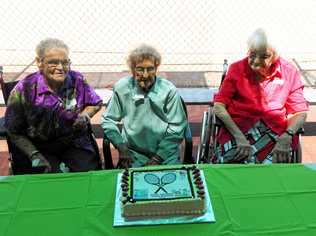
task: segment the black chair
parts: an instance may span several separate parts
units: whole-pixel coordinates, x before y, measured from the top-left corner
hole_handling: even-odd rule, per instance
[[[4,126],[4,117],[2,117],[1,120],[1,136],[6,138],[8,148],[9,156],[9,173],[12,174],[16,174],[13,172],[16,172],[15,169],[13,158],[13,151],[14,147],[7,134],[7,132]],[[19,81],[4,82],[2,71],[1,70],[0,78],[0,82],[3,98],[6,106],[11,91],[15,86],[18,82]]]
[[[183,164],[192,164],[194,163],[194,159],[192,155],[193,147],[192,137],[192,133],[188,121],[188,125],[185,131],[184,146],[184,155],[182,161]],[[114,167],[111,151],[111,147],[110,146],[111,143],[107,136],[104,133],[103,141],[103,145],[104,163],[105,169],[113,169]],[[184,101],[181,97],[181,101],[187,118],[188,120],[187,109]]]
[[[203,163],[214,163],[214,160],[216,160],[215,151],[218,145],[217,137],[220,129],[224,125],[220,119],[214,114],[212,105],[210,105],[207,111],[204,111],[202,120],[202,124],[200,136],[200,143],[198,147],[197,157],[196,160],[196,164]],[[303,127],[297,131],[296,135],[298,139],[297,149],[292,151],[292,155],[291,162],[294,163],[302,163],[302,158],[301,141],[300,143],[301,136],[304,132]],[[226,75],[228,64],[227,66],[227,61],[225,58],[223,66],[223,71],[221,81],[221,85]]]
[[[0,136],[5,136],[7,142],[9,154],[9,168],[10,173],[14,175],[21,174],[26,174],[39,173],[42,171],[35,168],[32,168],[30,160],[25,158],[25,157],[14,145],[7,134],[3,124],[4,122],[4,118],[1,118],[2,122],[2,126],[0,126]],[[0,71],[0,83],[5,105],[7,105],[8,100],[10,93],[15,86],[20,80],[12,81],[4,81],[2,71]],[[103,169],[104,164],[102,158],[101,160],[99,149],[96,141],[95,136],[92,130],[91,123],[88,127],[89,132],[91,136],[92,144],[94,148],[96,153],[96,157],[99,161],[99,169]],[[28,170],[25,172],[26,168]],[[24,167],[27,166],[27,168]]]
[[[112,156],[111,149],[111,143],[110,141],[105,134],[104,134],[102,146],[104,159],[104,168],[107,169],[113,169],[114,167]]]
[[[6,131],[5,127],[4,126],[4,117],[1,117],[0,120],[0,137],[6,137],[7,132]]]

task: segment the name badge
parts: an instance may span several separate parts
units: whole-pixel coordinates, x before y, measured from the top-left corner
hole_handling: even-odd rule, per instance
[[[144,98],[144,94],[136,94],[135,96],[134,94],[133,100],[138,101],[139,100],[143,100]]]
[[[284,80],[280,78],[276,78],[272,81],[272,85],[273,84],[283,85],[284,84]]]

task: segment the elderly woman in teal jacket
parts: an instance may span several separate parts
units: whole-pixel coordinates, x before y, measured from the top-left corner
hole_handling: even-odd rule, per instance
[[[132,75],[121,79],[113,86],[113,95],[105,113],[102,116],[101,124],[104,130],[105,135],[119,151],[119,166],[124,168],[129,167],[137,167],[149,165],[170,164],[174,164],[179,163],[179,144],[182,142],[187,124],[186,115],[179,95],[175,86],[166,79],[156,76],[157,70],[161,62],[161,56],[157,50],[151,46],[142,44],[130,52],[127,59],[127,63],[131,71]],[[122,131],[121,133],[118,125],[119,121],[123,123]]]

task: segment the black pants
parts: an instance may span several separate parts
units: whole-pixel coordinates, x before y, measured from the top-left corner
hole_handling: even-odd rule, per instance
[[[50,164],[52,168],[51,172],[56,173],[61,172],[60,168],[60,164],[63,163],[69,168],[70,172],[81,172],[100,169],[100,162],[99,157],[96,153],[89,151],[77,148],[70,145],[59,142],[50,142],[43,144],[37,144],[36,147],[47,160]],[[34,168],[32,167],[31,162],[28,157],[23,154],[14,146],[12,155],[13,163],[12,169],[14,174],[31,174],[42,173],[44,169]]]

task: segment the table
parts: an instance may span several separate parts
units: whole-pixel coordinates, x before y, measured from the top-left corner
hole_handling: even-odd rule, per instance
[[[231,236],[240,235],[244,236],[253,235],[282,235],[286,236],[303,235],[316,235],[316,165],[305,166],[301,164],[288,165],[284,164],[269,165],[199,165],[204,171],[215,214],[216,223],[190,224],[151,226],[125,227],[112,228],[115,194],[115,185],[118,170],[112,170],[84,173],[54,174],[1,177],[0,182],[0,236],[59,236],[63,235],[72,236],[86,236],[127,235],[131,236],[154,235],[172,236],[196,235],[203,236],[220,235]]]

